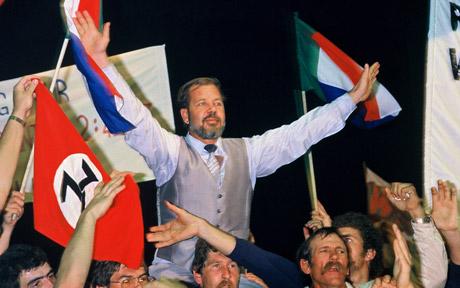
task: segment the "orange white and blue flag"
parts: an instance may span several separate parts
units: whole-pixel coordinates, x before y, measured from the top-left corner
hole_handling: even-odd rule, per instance
[[[136,127],[123,117],[118,111],[116,107],[115,97],[123,98],[102,70],[85,50],[80,40],[79,34],[74,24],[73,19],[76,15],[76,11],[88,11],[92,18],[95,24],[101,26],[102,20],[101,0],[64,0],[64,9],[69,35],[72,45],[75,64],[86,79],[93,103],[99,115],[111,133],[124,133]]]
[[[316,31],[297,17],[294,17],[297,42],[296,49],[300,75],[301,89],[305,91],[312,91],[325,102],[330,102],[351,90],[358,81],[363,69],[357,63],[320,33]],[[376,82],[373,93],[368,99],[359,105],[357,110],[352,116],[352,121],[356,126],[364,128],[372,128],[390,120],[397,116],[401,110],[400,105],[385,87],[381,84]]]

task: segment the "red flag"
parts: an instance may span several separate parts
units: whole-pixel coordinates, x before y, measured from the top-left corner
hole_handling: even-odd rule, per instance
[[[37,95],[34,166],[34,215],[35,229],[60,245],[66,246],[71,237],[80,213],[92,198],[94,188],[99,181],[107,181],[111,179],[100,163],[43,84],[39,84],[35,91]],[[93,259],[117,261],[133,268],[137,268],[141,265],[143,250],[143,225],[138,186],[130,175],[125,178],[126,188],[117,195],[112,206],[106,214],[97,221],[94,245]]]

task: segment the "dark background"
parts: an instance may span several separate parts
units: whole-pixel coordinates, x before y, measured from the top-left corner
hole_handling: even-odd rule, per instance
[[[422,177],[422,158],[423,98],[426,38],[428,27],[428,1],[411,1],[389,0],[381,2],[359,0],[349,1],[242,1],[218,0],[200,1],[110,0],[103,3],[104,20],[112,22],[109,54],[112,55],[154,45],[166,44],[166,50],[171,90],[173,96],[181,84],[197,76],[213,76],[220,79],[228,99],[226,104],[227,126],[224,137],[252,136],[297,119],[293,91],[297,78],[293,61],[291,19],[293,11],[298,11],[301,19],[323,34],[361,65],[378,61],[382,64],[379,79],[397,99],[404,111],[394,121],[372,130],[361,130],[348,124],[341,132],[322,141],[313,147],[313,153],[319,198],[333,216],[350,210],[367,212],[363,162],[388,181],[412,181],[421,189]],[[54,69],[64,35],[58,0],[7,0],[0,10],[0,81],[36,72]],[[257,180],[250,225],[259,246],[292,258],[296,248],[302,239],[302,224],[309,218],[310,207],[303,163],[301,159],[279,169],[274,175]],[[24,242],[42,245],[56,262],[61,250],[32,230],[32,206],[28,203],[25,216],[18,225],[12,242]],[[141,184],[145,225],[149,226],[155,224],[154,203],[154,181]],[[185,133],[175,106],[175,118],[178,134]],[[63,66],[74,64],[69,50]],[[145,254],[148,262],[153,255],[150,244]],[[309,97],[309,107],[319,104],[317,99]]]

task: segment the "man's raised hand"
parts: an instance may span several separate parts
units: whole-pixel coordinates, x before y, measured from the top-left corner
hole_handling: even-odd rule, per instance
[[[359,80],[349,93],[352,99],[355,104],[364,101],[368,98],[372,91],[377,76],[379,72],[380,64],[376,62],[370,66],[366,63],[363,71]]]
[[[110,40],[110,23],[108,22],[104,24],[102,33],[99,31],[89,13],[85,10],[83,13],[77,11],[75,19],[73,18],[75,26],[80,36],[80,39],[86,51],[93,59],[100,68],[103,68],[110,65],[106,51]]]

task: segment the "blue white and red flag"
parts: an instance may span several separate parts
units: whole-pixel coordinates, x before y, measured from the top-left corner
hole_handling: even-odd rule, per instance
[[[95,24],[100,26],[102,22],[101,11],[101,1],[97,0],[64,0],[64,10],[66,17],[66,21],[72,45],[74,59],[77,66],[86,79],[94,105],[99,115],[111,133],[124,133],[136,127],[123,117],[118,111],[116,107],[115,97],[122,97],[102,70],[85,50],[81,42],[79,34],[74,24],[73,19],[76,15],[76,11],[88,11],[92,18]]]
[[[351,90],[358,81],[363,69],[351,58],[320,33],[316,31],[298,18],[295,16],[295,21],[297,44],[297,57],[299,65],[301,88],[306,91],[312,91],[325,102],[330,102]],[[395,118],[401,110],[401,107],[388,90],[381,84],[376,82],[373,92],[366,101],[360,104],[352,117],[352,121],[356,126],[364,128],[371,128]]]

